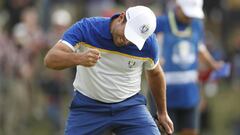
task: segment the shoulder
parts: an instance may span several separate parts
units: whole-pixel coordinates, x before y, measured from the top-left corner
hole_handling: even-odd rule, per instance
[[[110,18],[108,17],[91,17],[89,18],[84,18],[77,22],[77,29],[81,29],[81,31],[84,31],[84,34],[90,34],[92,36],[104,36],[105,38],[106,32],[107,34],[109,30],[108,26],[109,27]]]
[[[155,33],[161,32],[165,31],[165,30],[168,26],[169,23],[167,22],[169,22],[168,17],[165,13],[164,15],[158,16],[157,19],[157,25],[155,31]]]
[[[151,59],[150,61],[153,65],[154,62],[154,65],[158,62],[159,58],[160,50],[159,46],[157,42],[156,35],[154,34],[152,34],[146,41],[143,48],[142,53],[144,53],[144,57],[145,56]]]
[[[76,24],[81,25],[94,25],[99,23],[100,25],[102,21],[103,22],[107,20],[107,18],[103,17],[91,17],[89,18],[83,18],[76,23]]]
[[[148,55],[156,55],[157,54],[159,50],[159,46],[157,41],[156,34],[152,34],[146,41],[144,46],[146,46],[142,49],[146,49],[144,50],[150,54]]]
[[[168,16],[166,14],[162,14],[164,15],[157,16],[157,22],[160,23],[164,23],[168,22]]]
[[[201,31],[204,29],[204,21],[200,19],[193,19],[192,24],[193,22],[193,27],[194,27]]]

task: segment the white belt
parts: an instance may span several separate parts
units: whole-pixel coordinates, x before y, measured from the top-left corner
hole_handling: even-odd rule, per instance
[[[198,72],[195,70],[191,70],[189,71],[185,71],[171,72],[167,72],[165,73],[166,81],[167,84],[183,84],[197,82],[198,78]]]

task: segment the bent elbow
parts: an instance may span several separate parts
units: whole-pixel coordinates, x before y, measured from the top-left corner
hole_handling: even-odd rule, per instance
[[[51,65],[47,54],[44,58],[43,62],[45,67],[50,68],[51,68]]]
[[[50,57],[51,56],[46,55],[44,59],[44,63],[43,61],[45,67],[49,68],[50,69],[58,70],[62,70],[63,68],[57,65],[56,62],[53,61]]]

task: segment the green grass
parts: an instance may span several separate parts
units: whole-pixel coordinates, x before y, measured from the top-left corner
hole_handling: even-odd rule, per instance
[[[211,119],[212,135],[233,135],[232,128],[232,126],[233,120],[240,119],[240,104],[239,106],[240,100],[240,91],[234,91],[230,89],[230,87],[222,85],[220,85],[220,90],[218,94],[214,97],[208,100],[208,102],[211,108]]]

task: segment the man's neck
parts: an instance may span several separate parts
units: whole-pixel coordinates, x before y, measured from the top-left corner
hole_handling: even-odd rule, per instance
[[[113,16],[115,17],[111,18],[110,27],[110,31],[112,34],[112,31],[115,25],[117,20],[118,20],[118,16]]]
[[[190,25],[190,22],[185,22],[180,14],[180,12],[179,14],[175,8],[174,13],[175,19],[177,24],[184,25]]]

